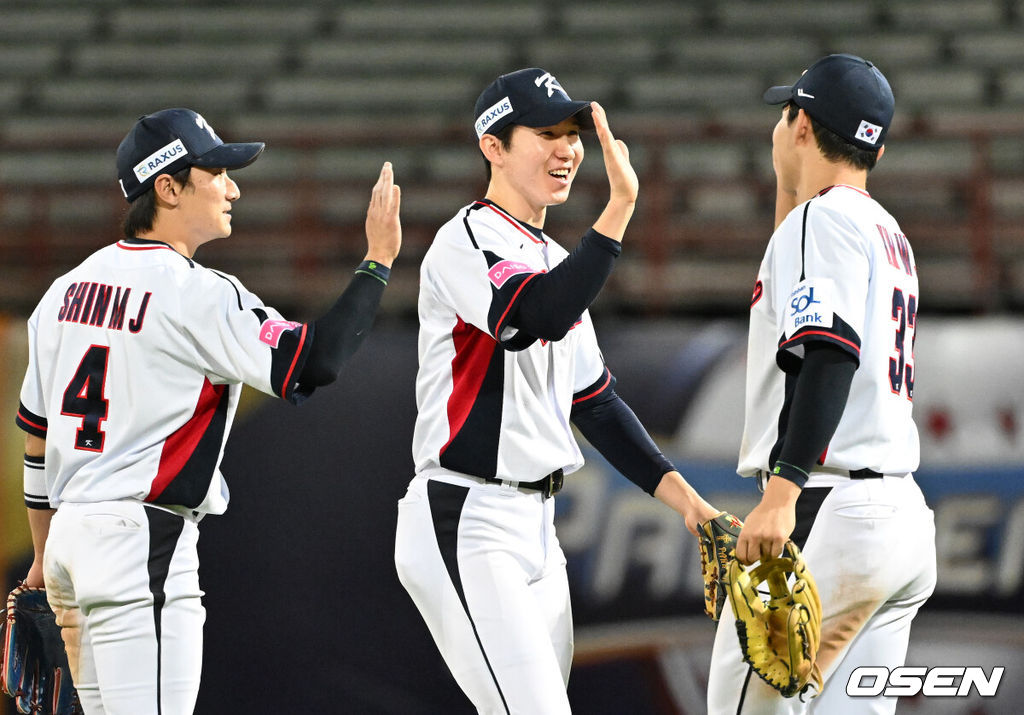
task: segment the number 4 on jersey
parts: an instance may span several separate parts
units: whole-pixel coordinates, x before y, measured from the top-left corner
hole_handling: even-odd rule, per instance
[[[64,391],[61,414],[81,418],[83,423],[76,432],[75,449],[102,453],[105,435],[100,428],[102,421],[106,419],[108,410],[108,400],[104,397],[109,348],[105,346],[93,345],[86,351],[77,370]]]
[[[905,383],[907,390],[907,398],[913,400],[914,377],[913,356],[913,348],[916,337],[916,324],[917,298],[912,293],[906,301],[901,289],[897,287],[893,290],[892,305],[892,319],[898,323],[895,339],[895,349],[898,356],[889,358],[889,374],[890,386],[893,393],[899,395]],[[906,359],[904,352],[908,328],[912,334],[910,342],[910,360]]]

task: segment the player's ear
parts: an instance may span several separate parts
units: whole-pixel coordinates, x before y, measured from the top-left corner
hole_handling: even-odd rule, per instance
[[[174,181],[170,174],[159,174],[154,181],[153,190],[157,200],[172,207],[178,204],[182,187]]]
[[[798,144],[803,143],[809,140],[814,142],[813,133],[813,128],[810,117],[803,108],[800,108],[796,120],[795,118],[794,136],[795,140]]]
[[[880,146],[879,147],[876,156],[876,162],[881,159],[884,152],[884,144]]]
[[[499,166],[503,164],[503,147],[501,141],[497,136],[488,133],[483,135],[479,141],[479,146],[480,150],[486,159],[494,166]]]

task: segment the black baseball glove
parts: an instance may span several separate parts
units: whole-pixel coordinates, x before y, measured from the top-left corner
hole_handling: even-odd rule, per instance
[[[54,614],[47,601],[45,589],[26,587],[23,582],[8,595],[6,609],[0,612],[0,641],[2,645],[2,668],[0,672],[0,690],[14,698],[18,713],[38,715],[82,715],[83,711],[73,684],[63,641]]]

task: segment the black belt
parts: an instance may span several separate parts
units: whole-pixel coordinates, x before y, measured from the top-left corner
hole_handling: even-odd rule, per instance
[[[558,469],[541,479],[530,482],[514,482],[510,480],[505,480],[493,477],[483,477],[485,482],[490,483],[505,484],[503,483],[516,484],[517,489],[522,489],[530,491],[540,491],[545,498],[551,497],[562,489],[564,478],[563,469]]]
[[[811,470],[817,470],[821,473],[845,477],[852,479],[870,479],[883,478],[883,474],[867,468],[855,470],[849,470],[837,468],[825,467],[818,465]],[[759,471],[757,477],[763,482],[772,476],[771,472]]]

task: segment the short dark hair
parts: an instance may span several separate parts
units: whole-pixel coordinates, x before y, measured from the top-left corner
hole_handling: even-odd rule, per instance
[[[156,212],[156,203],[154,187],[150,186],[148,190],[136,198],[130,203],[123,219],[122,226],[123,233],[126,238],[135,238],[138,234],[152,230]],[[178,184],[186,187],[190,181],[191,166],[187,166],[169,176]]]
[[[519,125],[513,124],[508,124],[492,134],[499,139],[503,147],[506,151],[510,149],[511,145],[512,135],[514,128]],[[488,182],[490,181],[492,173],[491,164],[488,158],[484,157],[486,176]]]
[[[878,149],[870,150],[859,147],[851,143],[818,122],[808,113],[818,148],[827,159],[837,162],[844,162],[857,169],[869,171],[874,168],[878,157]],[[800,107],[792,102],[788,102],[786,106],[787,116],[787,123],[791,124],[798,115]]]

